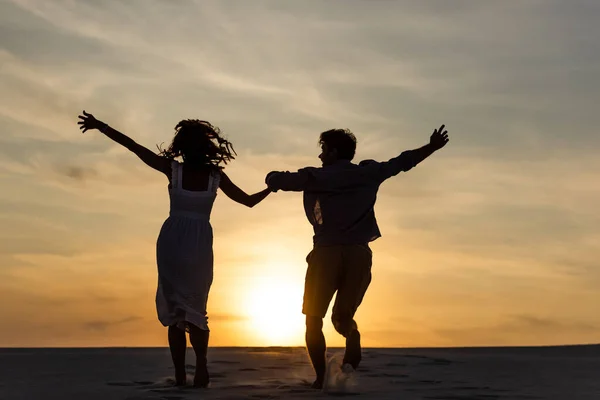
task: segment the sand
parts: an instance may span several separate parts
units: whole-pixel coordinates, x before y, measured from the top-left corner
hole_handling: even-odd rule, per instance
[[[572,347],[528,348],[416,349],[365,349],[363,362],[358,371],[337,387],[338,393],[325,393],[308,388],[313,375],[305,350],[301,348],[210,348],[209,360],[212,382],[210,389],[170,388],[168,380],[172,373],[168,348],[46,349],[0,349],[0,400],[27,399],[102,399],[153,399],[174,400],[197,399],[289,399],[345,397],[360,399],[482,399],[600,399],[600,346],[577,346]],[[339,361],[342,349],[329,349],[330,356]],[[193,364],[193,353],[189,350],[189,362]],[[189,373],[193,375],[193,365],[188,365]]]

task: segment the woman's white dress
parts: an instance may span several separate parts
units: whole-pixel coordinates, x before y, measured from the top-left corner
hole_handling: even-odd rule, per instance
[[[187,331],[189,323],[208,331],[207,316],[207,303],[209,291],[213,280],[213,234],[210,222],[210,217],[220,180],[220,173],[216,169],[210,173],[207,191],[190,191],[182,189],[182,164],[173,160],[171,185],[169,190],[170,202],[170,214],[163,224],[157,242],[158,285],[156,299],[158,319],[165,326],[175,325]]]

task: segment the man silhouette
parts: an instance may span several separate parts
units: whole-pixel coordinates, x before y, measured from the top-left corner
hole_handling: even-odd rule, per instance
[[[353,318],[371,281],[372,252],[367,244],[381,236],[374,213],[377,192],[382,182],[402,171],[408,171],[435,152],[445,146],[449,139],[443,125],[431,135],[429,143],[418,149],[405,151],[386,162],[378,162],[371,160],[362,161],[358,165],[351,162],[355,154],[357,140],[351,131],[344,129],[333,129],[321,133],[319,141],[322,151],[319,157],[323,163],[321,168],[307,167],[295,172],[270,172],[265,181],[272,191],[303,191],[305,213],[314,230],[313,249],[306,258],[308,265],[305,282],[303,312],[306,316],[306,343],[309,355],[317,376],[312,388],[322,388],[326,369],[326,344],[322,329],[324,319],[333,295],[337,292],[332,314],[332,321],[336,331],[347,339],[342,369],[357,368],[361,360],[360,332]]]

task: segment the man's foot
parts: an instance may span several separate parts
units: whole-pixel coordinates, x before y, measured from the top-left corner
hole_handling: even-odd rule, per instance
[[[361,353],[360,334],[358,330],[353,330],[349,335],[346,340],[346,349],[342,365],[349,364],[353,369],[357,369],[362,357]]]
[[[342,372],[348,374],[346,373],[351,373],[355,372],[355,368],[351,365],[347,363],[345,365],[344,363],[341,367]]]
[[[323,388],[323,380],[316,379],[311,386],[311,388],[315,389],[319,389],[319,390]]]

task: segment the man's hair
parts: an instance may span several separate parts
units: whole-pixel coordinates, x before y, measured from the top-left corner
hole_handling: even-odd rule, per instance
[[[321,145],[326,143],[328,151],[337,150],[338,157],[341,159],[352,160],[355,154],[357,141],[355,135],[348,129],[331,129],[320,134],[319,143]]]

